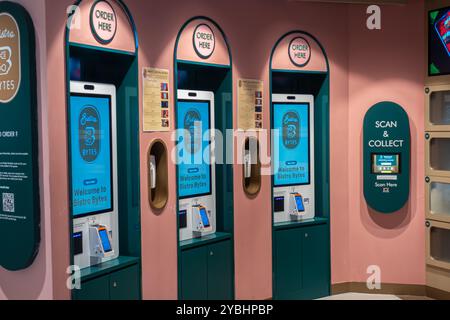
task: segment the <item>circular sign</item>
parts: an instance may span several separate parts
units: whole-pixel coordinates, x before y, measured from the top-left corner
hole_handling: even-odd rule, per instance
[[[215,36],[212,30],[207,24],[201,24],[196,27],[193,37],[193,42],[194,48],[198,56],[203,59],[208,59],[213,53],[215,49]]]
[[[296,37],[290,42],[289,47],[289,56],[291,61],[294,65],[298,67],[302,67],[306,66],[309,62],[311,58],[311,48],[307,40],[301,37]]]
[[[90,20],[91,30],[95,38],[99,43],[104,44],[108,44],[114,39],[117,29],[117,17],[115,12],[112,6],[108,2],[103,0],[100,0],[95,2],[91,9]]]

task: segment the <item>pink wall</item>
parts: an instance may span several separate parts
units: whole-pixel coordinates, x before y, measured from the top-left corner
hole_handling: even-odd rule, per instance
[[[349,160],[347,164],[349,180],[348,190],[350,207],[349,223],[350,227],[350,237],[349,248],[351,269],[348,281],[366,282],[367,277],[366,270],[369,265],[378,265],[381,269],[382,283],[425,284],[424,171],[424,144],[423,140],[424,124],[424,98],[423,94],[424,84],[424,40],[423,1],[414,0],[407,6],[382,6],[382,31],[369,31],[365,26],[364,14],[366,6],[354,6],[350,7],[349,80],[349,136],[348,140],[349,150]],[[408,206],[394,215],[387,216],[369,211],[363,197],[362,190],[363,183],[361,171],[362,122],[366,111],[373,105],[382,100],[389,100],[402,105],[409,114],[411,125],[412,147],[411,180],[411,199]]]

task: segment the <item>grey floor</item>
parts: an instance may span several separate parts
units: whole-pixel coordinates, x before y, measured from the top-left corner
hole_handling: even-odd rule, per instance
[[[382,294],[373,294],[353,293],[344,293],[346,294],[341,294],[328,297],[319,300],[431,300],[431,299],[427,297],[411,296],[401,296]]]

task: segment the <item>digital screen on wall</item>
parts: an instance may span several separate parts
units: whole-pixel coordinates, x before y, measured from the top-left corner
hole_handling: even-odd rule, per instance
[[[177,121],[178,135],[177,139],[178,143],[177,149],[178,163],[178,189],[180,198],[189,198],[211,194],[211,162],[210,139],[204,136],[206,132],[210,130],[210,101],[179,100],[177,106]]]
[[[70,98],[70,151],[72,206],[72,213],[74,217],[78,217],[112,211],[113,207],[112,155],[111,145],[112,143],[111,112],[111,96],[72,94]]]
[[[377,174],[400,174],[400,154],[372,154],[372,173]]]
[[[274,128],[279,130],[278,141],[274,145],[274,152],[275,156],[274,163],[274,185],[277,187],[310,184],[310,105],[306,103],[299,104],[287,103],[277,103],[273,105]]]
[[[446,75],[450,73],[450,6],[442,9],[430,11],[428,14],[429,34],[428,54],[429,58],[428,66],[429,70],[428,71],[430,76]]]

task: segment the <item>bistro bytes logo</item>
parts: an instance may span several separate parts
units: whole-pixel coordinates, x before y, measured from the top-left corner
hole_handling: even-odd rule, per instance
[[[0,16],[0,103],[7,103],[14,99],[19,89],[21,80],[20,51],[20,35],[17,23],[13,17],[6,13],[1,13]]]
[[[293,111],[288,111],[283,117],[282,121],[283,143],[286,148],[290,149],[294,149],[299,145],[300,137],[300,118],[297,112]]]
[[[202,141],[202,127],[201,116],[197,109],[189,109],[186,114],[184,118],[184,129],[187,131],[188,135],[185,140],[185,147],[188,152],[192,154],[196,153],[200,150]]]
[[[101,129],[100,116],[97,110],[94,106],[87,105],[81,110],[79,117],[79,148],[80,154],[83,160],[87,162],[92,162],[96,160],[99,154],[100,150],[100,131]]]

